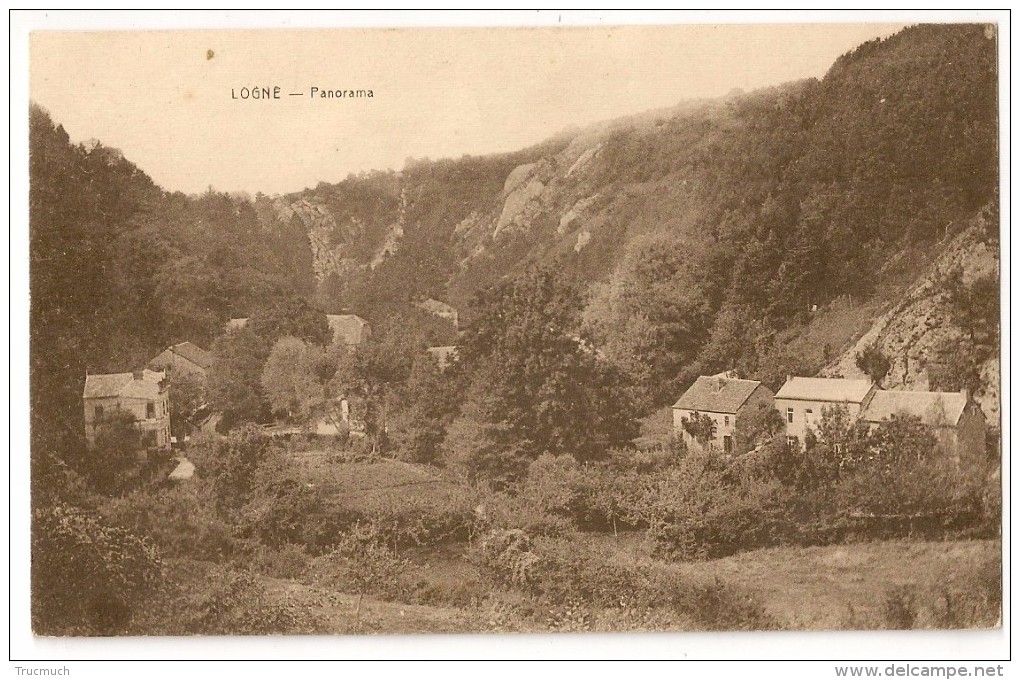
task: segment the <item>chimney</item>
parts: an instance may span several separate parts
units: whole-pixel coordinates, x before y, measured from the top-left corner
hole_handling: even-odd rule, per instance
[[[966,387],[960,390],[960,392],[965,400],[965,401],[969,403],[970,399],[969,391]]]
[[[144,371],[142,370],[133,370],[132,375],[134,380],[139,381],[143,379],[144,377]]]
[[[790,382],[792,379],[792,375],[788,374],[786,376],[786,382]]]

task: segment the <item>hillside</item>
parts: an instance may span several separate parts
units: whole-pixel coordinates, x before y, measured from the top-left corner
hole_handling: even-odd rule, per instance
[[[697,102],[564,134],[542,145],[513,154],[410,163],[402,172],[365,174],[272,200],[277,225],[299,220],[309,236],[322,306],[378,314],[383,305],[434,297],[452,302],[468,321],[474,293],[533,265],[552,265],[565,277],[589,290],[589,330],[611,356],[629,364],[636,379],[655,383],[650,399],[661,403],[699,372],[733,369],[775,382],[788,372],[816,372],[850,347],[914,282],[896,262],[931,262],[954,248],[955,237],[997,202],[995,39],[983,26],[917,26],[842,56],[821,81],[811,80],[708,102]],[[832,325],[813,340],[815,319],[852,299],[854,323]]]
[[[924,360],[946,355],[926,347],[964,333],[969,366],[941,366],[937,382],[946,390],[970,386],[995,413],[996,375],[986,337],[977,343],[956,314],[903,313],[897,306],[938,258],[970,258],[960,239],[984,242],[981,271],[994,271],[999,247],[992,237],[961,236],[987,214],[982,233],[995,230],[998,198],[995,32],[980,25],[915,26],[887,39],[872,41],[841,57],[824,78],[674,107],[561,134],[539,145],[510,154],[442,160],[411,159],[401,171],[365,173],[294,194],[250,199],[213,192],[191,197],[165,192],[120,153],[96,143],[72,146],[62,128],[40,109],[32,109],[31,212],[33,410],[76,431],[81,377],[85,371],[125,370],[179,340],[210,344],[227,318],[247,315],[277,297],[306,296],[324,312],[357,312],[379,328],[403,333],[417,301],[435,297],[459,308],[462,327],[471,325],[475,295],[504,279],[543,265],[584,292],[583,333],[637,385],[635,396],[646,410],[671,401],[696,375],[732,369],[776,387],[788,373],[849,372],[860,343],[877,337],[891,357],[912,356],[908,368],[894,368],[891,385],[918,385],[932,372]],[[941,274],[930,281],[932,295],[941,294]],[[925,330],[907,331],[920,318]]]

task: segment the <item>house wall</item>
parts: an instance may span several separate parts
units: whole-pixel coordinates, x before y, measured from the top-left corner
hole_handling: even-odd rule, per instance
[[[775,398],[775,407],[782,417],[786,428],[787,437],[796,437],[798,442],[803,445],[808,428],[817,430],[818,424],[822,417],[822,409],[842,406],[847,409],[851,421],[857,420],[863,408],[867,405],[874,390],[871,391],[863,402],[841,402],[822,400],[810,400]],[[790,416],[790,409],[792,409],[792,423]]]
[[[168,396],[165,392],[159,399],[152,401],[155,414],[153,418],[147,418],[147,404],[151,401],[146,399],[117,397],[92,398],[84,399],[85,433],[88,444],[94,447],[98,422],[96,411],[97,406],[103,409],[104,417],[118,409],[129,412],[135,417],[138,428],[144,432],[154,432],[156,448],[167,448],[170,444],[170,412]]]
[[[731,442],[736,423],[736,414],[723,413],[707,411],[697,411],[697,413],[711,417],[715,426],[715,436],[708,442],[707,449],[717,451],[723,451],[725,446],[725,438],[729,436]],[[690,419],[696,411],[691,410],[673,408],[673,415],[674,430],[681,434],[685,443],[689,446],[701,446],[700,442],[696,441],[686,430],[681,423],[684,418]]]

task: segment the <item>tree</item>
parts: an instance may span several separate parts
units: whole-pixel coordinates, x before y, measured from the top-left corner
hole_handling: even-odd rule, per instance
[[[447,429],[456,414],[462,398],[462,373],[453,366],[441,369],[435,357],[426,352],[421,352],[416,359],[399,395],[399,409],[394,420],[400,424],[395,428],[395,438],[402,457],[413,462],[424,463],[438,463]]]
[[[880,385],[888,373],[891,368],[891,363],[887,356],[882,352],[876,341],[866,347],[863,351],[856,354],[855,359],[856,366],[865,373],[876,383]]]
[[[217,506],[221,509],[236,510],[250,500],[259,469],[277,461],[278,451],[273,441],[254,425],[246,425],[232,432],[226,437],[203,441],[189,450],[189,459],[195,464],[197,476],[210,484],[216,497]]]
[[[681,426],[693,439],[703,446],[707,445],[712,439],[716,430],[715,424],[712,418],[706,414],[702,414],[696,411],[689,417],[681,417]]]
[[[295,422],[307,423],[322,412],[326,396],[323,382],[320,378],[325,355],[322,350],[295,337],[286,336],[277,341],[266,360],[261,379],[263,391],[273,411]]]
[[[477,317],[463,341],[460,365],[477,387],[472,394],[484,393],[486,404],[477,406],[476,414],[505,437],[523,455],[532,460],[542,453],[568,453],[583,461],[603,456],[608,449],[628,442],[638,433],[634,406],[625,390],[626,380],[580,333],[581,298],[576,289],[560,281],[550,270],[538,270],[496,285],[477,298]]]
[[[778,437],[785,436],[785,424],[782,416],[771,404],[761,403],[758,408],[737,418],[734,429],[734,451],[739,455],[751,451],[760,446],[768,444]]]
[[[251,315],[247,327],[253,333],[263,339],[270,348],[280,338],[291,336],[312,344],[324,346],[331,342],[332,336],[325,314],[315,308],[303,298],[295,297],[280,298],[268,306],[259,309]]]
[[[631,245],[608,284],[597,289],[585,316],[606,357],[627,369],[629,378],[639,388],[644,407],[659,402],[672,390],[672,383],[684,366],[692,363],[708,338],[715,295],[719,288],[712,275],[707,245],[694,246],[670,235],[637,240]]]
[[[386,338],[349,348],[338,348],[333,352],[336,362],[336,371],[329,383],[330,393],[336,397],[348,398],[355,411],[359,412],[374,452],[379,453],[387,448],[387,423],[389,404],[392,394],[407,378],[410,372],[414,354],[407,354],[400,345]]]
[[[938,456],[939,444],[933,429],[918,416],[903,414],[893,414],[888,421],[881,423],[870,436],[870,445],[877,463],[887,465],[900,461],[910,461],[923,462]]]
[[[116,408],[105,414],[96,425],[94,445],[86,458],[86,467],[89,475],[99,490],[107,493],[121,490],[128,487],[135,475],[139,464],[139,454],[143,449],[141,434],[137,426],[136,418],[131,412]]]
[[[205,380],[196,372],[185,370],[179,370],[170,372],[168,377],[170,386],[169,390],[171,408],[170,412],[172,432],[181,439],[192,430],[190,420],[198,409],[206,403],[207,399]]]
[[[215,408],[223,413],[227,428],[241,422],[257,422],[263,419],[267,410],[262,394],[261,376],[269,348],[261,338],[246,328],[222,336],[215,341],[211,350],[214,360],[207,375],[209,400]]]
[[[809,430],[805,443],[806,449],[818,458],[834,461],[840,469],[850,469],[869,456],[869,437],[868,426],[861,421],[852,419],[848,409],[842,405],[822,407],[817,427],[813,430]]]

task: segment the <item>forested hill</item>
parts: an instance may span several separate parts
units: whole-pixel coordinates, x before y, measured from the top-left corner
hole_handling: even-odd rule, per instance
[[[469,316],[472,294],[533,264],[548,264],[591,291],[587,311],[589,329],[610,356],[628,364],[635,378],[652,387],[650,398],[660,403],[699,372],[733,369],[775,381],[787,372],[814,372],[831,360],[936,259],[954,236],[974,224],[991,240],[997,226],[996,43],[993,28],[977,25],[911,27],[888,39],[869,42],[840,58],[823,78],[642,115],[567,134],[516,154],[411,163],[403,172],[362,175],[265,202],[281,225],[298,223],[310,233],[321,303],[373,313],[385,304],[429,297],[449,300]],[[825,317],[826,329],[812,336],[817,316]]]
[[[80,432],[81,397],[86,371],[95,373],[131,370],[140,367],[170,343],[191,340],[206,347],[221,330],[223,320],[272,299],[312,293],[311,253],[304,232],[261,228],[252,201],[211,191],[195,197],[163,191],[118,151],[95,142],[72,146],[65,131],[42,109],[33,105],[30,112],[30,277],[31,390],[34,430]]]
[[[546,263],[587,293],[583,330],[635,380],[648,406],[666,401],[694,374],[729,369],[771,379],[787,370],[816,371],[851,344],[889,298],[908,285],[963,231],[975,228],[991,244],[997,226],[996,39],[987,26],[917,26],[840,57],[825,77],[634,117],[567,133],[515,154],[412,161],[400,172],[364,174],[283,197],[187,196],[165,192],[119,153],[97,144],[71,145],[62,128],[35,106],[31,113],[31,311],[33,416],[76,418],[84,371],[127,370],[173,341],[209,342],[229,316],[247,314],[273,297],[312,297],[324,311],[350,310],[378,323],[427,297],[450,301],[469,322],[473,295],[503,277]],[[849,305],[851,324],[838,320],[839,305]],[[823,319],[831,326],[827,336],[817,331]]]

